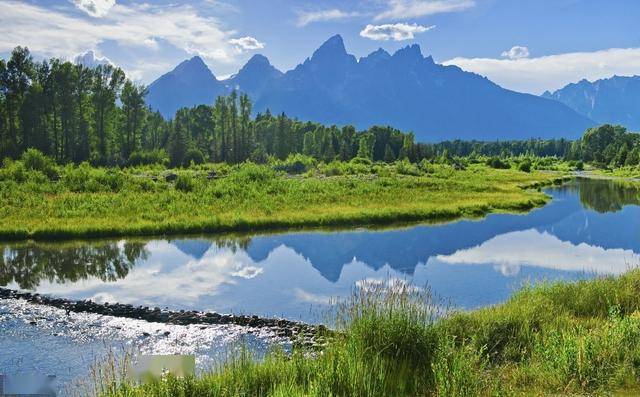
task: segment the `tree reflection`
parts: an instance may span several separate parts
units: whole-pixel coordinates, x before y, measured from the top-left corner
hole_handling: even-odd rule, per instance
[[[590,180],[581,182],[579,189],[579,195],[581,203],[587,208],[594,210],[600,213],[620,211],[626,205],[639,205],[640,201],[639,197],[640,189],[638,183],[609,180]]]
[[[33,289],[45,280],[54,283],[75,282],[92,277],[96,277],[103,281],[114,281],[124,278],[135,265],[136,261],[146,259],[148,255],[144,242],[129,241],[125,242],[109,241],[111,242],[85,242],[66,244],[52,244],[32,243],[2,247],[0,258],[0,285],[5,286],[13,282],[23,289]]]

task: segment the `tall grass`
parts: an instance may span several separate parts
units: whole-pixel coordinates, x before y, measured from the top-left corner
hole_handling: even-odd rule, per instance
[[[449,219],[464,216],[479,216],[492,211],[523,211],[546,203],[546,196],[538,191],[526,190],[520,187],[551,183],[558,175],[535,172],[527,173],[514,170],[496,170],[477,163],[459,171],[448,165],[433,164],[428,171],[408,163],[374,164],[358,161],[346,163],[315,164],[292,158],[290,162],[261,165],[249,163],[236,166],[207,164],[185,169],[169,170],[156,166],[133,167],[124,169],[95,168],[85,164],[60,167],[38,158],[19,161],[6,161],[0,172],[0,239],[61,239],[66,238],[215,232],[304,227],[378,224]]]
[[[567,284],[551,283],[525,288],[504,304],[470,312],[438,312],[424,292],[403,284],[380,284],[375,289],[361,289],[347,302],[340,306],[336,323],[339,332],[321,352],[297,349],[289,353],[276,349],[262,359],[256,359],[248,351],[242,351],[212,370],[195,378],[183,379],[168,378],[159,382],[140,385],[112,381],[101,384],[101,396],[473,396],[506,395],[607,395],[620,392],[631,395],[640,389],[640,296],[637,292],[640,285],[640,271],[634,270],[617,278],[604,278]]]

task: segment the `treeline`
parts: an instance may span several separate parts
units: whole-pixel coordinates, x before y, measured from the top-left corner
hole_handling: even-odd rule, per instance
[[[17,158],[29,148],[35,148],[61,163],[80,163],[86,161],[96,165],[132,165],[156,163],[184,166],[191,163],[216,162],[238,163],[248,160],[258,163],[265,162],[271,157],[284,159],[293,154],[304,154],[326,162],[337,160],[347,161],[357,157],[389,162],[401,159],[418,162],[424,159],[454,162],[456,157],[509,157],[518,156],[553,157],[593,162],[603,165],[637,165],[640,161],[638,134],[629,134],[622,127],[604,126],[589,130],[581,140],[539,140],[482,142],[457,140],[435,144],[416,143],[413,133],[404,133],[391,127],[375,126],[360,132],[352,126],[336,127],[291,119],[284,114],[274,115],[267,111],[252,117],[252,103],[246,95],[234,93],[226,97],[218,97],[214,104],[180,109],[172,120],[166,120],[145,105],[146,88],[127,79],[121,69],[108,65],[91,68],[55,59],[35,63],[27,48],[15,47],[8,61],[0,60],[0,158]]]

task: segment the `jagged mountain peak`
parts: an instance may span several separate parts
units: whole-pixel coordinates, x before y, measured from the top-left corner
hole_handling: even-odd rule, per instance
[[[318,56],[325,54],[347,54],[343,39],[341,35],[336,34],[324,42],[313,54],[312,58]]]
[[[215,78],[214,74],[212,72],[202,59],[200,56],[194,56],[189,59],[182,62],[173,69],[170,73],[186,75],[191,74],[211,75]]]
[[[196,78],[183,79],[170,73],[152,84],[151,93],[167,102],[162,114],[172,116],[176,108],[213,103],[216,96],[229,93],[232,88],[246,93],[253,99],[255,113],[269,109],[275,113],[283,112],[299,119],[338,125],[352,124],[358,128],[366,128],[373,125],[391,125],[399,129],[414,132],[419,141],[434,141],[450,139],[479,139],[484,140],[564,137],[575,138],[594,122],[588,118],[560,103],[504,89],[484,77],[464,71],[458,67],[435,64],[432,57],[424,57],[419,46],[415,44],[399,49],[392,55],[380,48],[359,61],[349,54],[340,35],[335,35],[320,45],[313,55],[295,68],[283,74],[273,67],[263,55],[253,56],[236,75],[220,83],[211,74],[192,73]],[[209,70],[198,59],[191,59],[177,69],[189,70],[190,64],[196,71]],[[155,85],[162,80],[162,86]]]

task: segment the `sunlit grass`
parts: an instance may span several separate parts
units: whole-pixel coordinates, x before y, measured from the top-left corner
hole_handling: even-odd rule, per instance
[[[262,360],[245,351],[230,358],[215,368],[195,378],[181,379],[168,378],[160,382],[138,385],[112,378],[102,385],[103,396],[435,396],[550,395],[633,395],[640,387],[640,281],[640,271],[634,269],[625,275],[571,283],[549,283],[523,289],[504,304],[470,312],[439,311],[426,292],[401,282],[380,283],[358,291],[337,309],[337,334],[321,352],[298,348],[289,353],[276,349]]]
[[[418,176],[398,174],[394,165],[372,165],[363,173],[328,176],[317,170],[294,176],[275,171],[269,166],[246,164],[236,167],[222,166],[219,178],[208,180],[206,169],[180,170],[178,182],[166,182],[163,177],[171,171],[147,169],[108,170],[68,166],[62,169],[59,182],[52,182],[37,170],[14,177],[9,168],[0,177],[0,239],[56,238],[220,232],[225,231],[265,230],[281,228],[379,224],[451,219],[466,216],[478,216],[497,211],[523,211],[544,204],[547,198],[543,193],[523,187],[550,183],[560,175],[538,172],[527,173],[514,170],[494,170],[478,163],[460,171],[444,166],[436,166],[428,173],[420,171]]]

